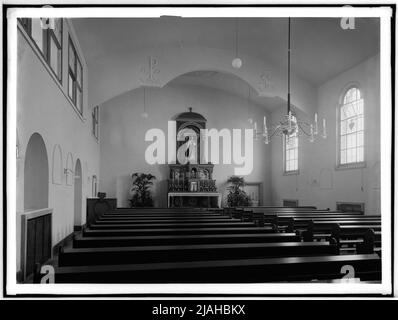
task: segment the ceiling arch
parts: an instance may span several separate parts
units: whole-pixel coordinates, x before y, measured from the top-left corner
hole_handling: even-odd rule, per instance
[[[206,71],[210,70],[234,75],[248,83],[260,98],[279,97],[285,100],[287,95],[286,70],[282,70],[274,65],[259,60],[253,57],[242,55],[243,65],[240,69],[234,69],[231,64],[232,58],[230,51],[211,48],[192,47],[181,49],[170,46],[165,48],[162,52],[152,54],[145,51],[136,52],[132,55],[121,54],[117,57],[105,57],[99,62],[89,65],[89,102],[91,106],[103,103],[119,95],[142,86],[162,87],[182,75],[196,71]],[[304,80],[293,74],[291,78],[292,96],[292,103],[303,111],[311,114],[316,96],[315,88]]]

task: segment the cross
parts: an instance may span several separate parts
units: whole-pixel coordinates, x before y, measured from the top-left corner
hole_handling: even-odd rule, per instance
[[[189,107],[189,112],[192,112],[192,107]]]

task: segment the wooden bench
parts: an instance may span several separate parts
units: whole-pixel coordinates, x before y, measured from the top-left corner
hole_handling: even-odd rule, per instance
[[[88,266],[60,267],[55,267],[55,283],[62,283],[253,283],[287,281],[304,281],[334,279],[342,279],[341,268],[346,265],[352,266],[355,271],[355,277],[365,281],[381,280],[381,258],[376,254],[368,255],[341,255],[306,257],[297,257],[225,260],[160,263]]]
[[[197,215],[217,215],[222,214],[222,211],[218,211],[196,210],[189,209],[175,210],[128,210],[130,209],[121,210],[117,210],[108,211],[106,214],[129,215],[182,215],[186,214]]]
[[[314,256],[339,254],[339,250],[336,243],[322,242],[316,243],[294,242],[285,242],[283,243],[251,243],[217,244],[169,245],[146,246],[122,247],[84,248],[80,249],[60,247],[58,260],[59,266],[66,266],[89,265],[146,263],[191,261],[202,260],[211,260],[230,259],[253,258],[301,256]]]
[[[190,215],[185,216],[181,215],[171,216],[138,216],[140,217],[134,216],[124,216],[126,215],[120,216],[107,216],[103,215],[98,218],[100,220],[157,220],[161,221],[174,220],[201,219],[213,220],[224,219],[230,219],[230,217],[225,215],[203,216],[188,216]]]
[[[171,218],[186,217],[206,217],[210,218],[215,217],[225,216],[225,214],[213,213],[214,214],[208,213],[196,213],[198,214],[190,213],[166,213],[162,214],[158,213],[148,214],[147,213],[143,214],[133,214],[135,213],[129,214],[107,213],[105,213],[101,216],[106,217],[128,217],[135,218],[133,217],[142,218],[167,218],[167,217]]]
[[[307,231],[303,232],[303,237],[304,241],[312,241],[315,239],[328,239],[332,238],[335,239],[340,247],[345,246],[351,247],[356,246],[355,251],[358,253],[373,253],[375,250],[380,251],[381,243],[381,236],[380,225],[342,225],[335,223],[316,223],[312,222],[309,226]],[[344,251],[353,251],[349,249]],[[324,232],[319,234],[318,232]]]
[[[149,219],[98,219],[94,224],[162,224],[160,223],[169,224],[194,223],[200,224],[204,223],[208,223],[231,222],[229,223],[238,222],[242,221],[238,219],[232,219],[228,217],[227,218],[211,219],[169,219],[167,220]]]
[[[237,227],[235,228],[242,227],[249,227],[255,225],[251,222],[242,222],[238,221],[236,222],[221,222],[207,223],[209,222],[201,223],[185,223],[187,222],[177,224],[175,223],[154,223],[130,224],[126,223],[116,224],[112,224],[104,223],[100,224],[96,223],[90,225],[90,229],[94,230],[115,229],[137,229],[135,230],[149,228],[154,229],[158,229],[171,228],[175,229],[184,228],[218,228],[223,227],[230,228]]]
[[[282,212],[283,211],[294,211],[296,212],[301,211],[305,211],[320,210],[316,208],[317,207],[311,206],[289,207],[277,206],[276,206],[259,206],[255,207],[236,207],[233,209],[238,210],[249,210],[268,211],[272,211],[274,210]],[[325,210],[326,209],[321,209],[321,210]]]
[[[336,212],[328,211],[315,210],[311,211],[304,210],[296,211],[293,210],[289,211],[279,212],[276,210],[270,212],[251,210],[246,210],[242,211],[233,211],[227,212],[231,218],[238,218],[244,221],[253,221],[260,225],[264,223],[271,223],[275,225],[280,226],[288,225],[289,221],[293,218],[297,218],[298,217],[310,219],[315,218],[343,218],[350,217],[352,218],[362,216],[358,213],[351,214],[349,213],[344,213],[337,211]]]
[[[201,208],[181,207],[175,207],[171,208],[167,207],[129,207],[127,208],[123,207],[119,207],[114,210],[116,212],[178,212],[182,211],[201,212],[208,212],[207,208]]]
[[[271,227],[255,227],[224,227],[202,228],[161,228],[153,229],[155,228],[139,229],[110,229],[94,230],[83,228],[83,236],[127,236],[150,235],[165,235],[169,234],[182,235],[197,234],[195,235],[204,234],[228,234],[232,233],[236,234],[243,233],[275,233],[274,229]]]
[[[335,225],[331,231],[331,237],[336,240],[339,247],[345,244],[356,245],[356,252],[365,254],[370,253],[375,253],[376,244],[379,248],[381,245],[381,232],[376,233],[373,229],[364,229],[359,235],[355,229],[355,238],[357,239],[352,239],[352,234],[352,230],[346,228],[346,227],[339,225]],[[343,240],[341,239],[351,238],[347,240]],[[360,239],[357,238],[360,237]]]
[[[287,230],[291,232],[298,229],[307,229],[312,222],[317,223],[332,224],[338,223],[341,225],[365,225],[374,224],[376,225],[381,223],[380,219],[360,217],[326,217],[318,218],[320,217],[302,218],[296,218],[291,217],[290,219],[283,220],[278,219],[278,225],[286,225],[288,226]]]
[[[242,233],[240,234],[213,234],[191,235],[162,235],[119,237],[114,236],[110,237],[84,237],[80,235],[74,235],[73,240],[73,247],[78,248],[122,246],[165,245],[192,244],[227,243],[258,243],[287,242],[300,242],[302,238],[294,233]]]

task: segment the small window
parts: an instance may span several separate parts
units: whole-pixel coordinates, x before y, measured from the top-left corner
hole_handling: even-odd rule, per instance
[[[285,135],[283,136],[284,142],[284,172],[287,173],[298,173],[298,138],[297,131],[289,135]],[[295,123],[297,117],[293,116],[292,115],[292,119]]]
[[[69,38],[68,59],[68,94],[70,98],[76,107],[80,114],[83,114],[83,71],[82,66],[71,38]]]
[[[341,166],[347,166],[364,163],[364,103],[359,89],[355,87],[351,87],[345,94],[342,101],[339,112],[339,159],[338,164]]]
[[[42,56],[60,83],[62,81],[62,42],[63,22],[62,18],[52,18],[51,23],[48,23],[48,19],[42,18],[20,18],[19,21],[27,33],[33,41],[36,47],[40,52]]]
[[[99,117],[99,107],[97,106],[93,108],[92,115],[92,132],[96,139],[98,139],[98,135]]]

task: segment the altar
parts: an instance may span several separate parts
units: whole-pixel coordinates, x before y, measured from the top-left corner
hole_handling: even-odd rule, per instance
[[[187,150],[184,163],[180,163],[177,157],[177,163],[169,165],[168,194],[168,207],[192,207],[221,208],[221,194],[217,192],[216,183],[213,177],[214,164],[204,161],[199,161],[200,157],[200,130],[205,129],[207,120],[201,115],[192,111],[191,107],[188,112],[181,113],[176,117],[177,135],[187,130],[191,133],[189,136],[183,136],[183,139],[176,139],[176,144],[177,150],[184,144],[191,142],[190,146],[193,150]]]
[[[217,208],[221,208],[221,194],[214,192],[168,192],[168,207],[198,207]]]

